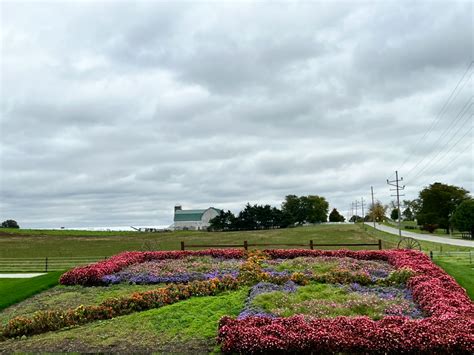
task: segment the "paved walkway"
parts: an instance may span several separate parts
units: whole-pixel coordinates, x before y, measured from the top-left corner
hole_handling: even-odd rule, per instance
[[[441,237],[433,235],[422,234],[410,232],[403,230],[401,232],[402,236],[406,237],[410,237],[419,240],[432,242],[445,244],[457,246],[470,247],[474,248],[474,241],[462,239],[457,239],[446,237]],[[398,230],[399,229],[376,223],[377,229],[388,233],[394,234],[398,236],[399,234]]]
[[[31,278],[43,275],[45,275],[45,273],[0,273],[0,278],[14,278],[16,279],[21,278]]]

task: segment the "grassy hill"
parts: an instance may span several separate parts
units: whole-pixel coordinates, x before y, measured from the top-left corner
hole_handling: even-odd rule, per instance
[[[363,230],[362,225],[322,225],[284,229],[248,231],[228,232],[181,231],[161,233],[127,232],[93,232],[54,230],[18,230],[4,229],[0,230],[0,258],[63,257],[107,257],[126,250],[144,250],[145,244],[150,243],[160,250],[179,250],[181,240],[188,244],[243,244],[244,239],[251,243],[309,243],[309,240],[313,240],[315,244],[322,243],[375,243],[378,239],[382,239],[384,248],[390,248],[395,247],[399,237],[375,230],[367,226]],[[424,250],[437,250],[441,247],[444,251],[455,250],[469,250],[469,248],[444,245],[438,243],[420,242]]]

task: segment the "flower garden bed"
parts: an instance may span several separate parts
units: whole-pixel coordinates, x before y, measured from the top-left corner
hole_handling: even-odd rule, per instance
[[[201,251],[151,252],[127,252],[98,263],[74,269],[64,274],[59,281],[64,285],[105,286],[112,283],[159,284],[153,291],[136,292],[129,296],[108,299],[97,306],[83,306],[75,309],[37,312],[33,317],[15,317],[0,332],[4,338],[41,333],[163,306],[196,296],[215,295],[225,291],[232,291],[244,286],[250,286],[250,291],[239,316],[235,318],[225,317],[221,319],[218,331],[218,340],[224,352],[290,352],[467,353],[474,351],[474,307],[466,293],[457,283],[420,252],[396,250],[382,251],[366,251],[274,250],[247,252],[239,250],[207,250]]]

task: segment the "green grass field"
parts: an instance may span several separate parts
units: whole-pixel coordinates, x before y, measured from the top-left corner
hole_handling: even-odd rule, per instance
[[[470,258],[466,255],[461,257],[459,256],[442,256],[435,256],[434,261],[437,265],[444,269],[447,273],[454,277],[459,284],[466,289],[471,299],[474,300],[474,264]]]
[[[0,258],[71,257],[94,257],[98,258],[110,256],[126,250],[143,250],[146,243],[152,243],[159,250],[180,250],[180,240],[188,244],[243,244],[244,239],[251,243],[308,243],[311,239],[316,243],[374,243],[379,239],[383,239],[383,248],[390,248],[395,247],[399,237],[383,232],[377,231],[366,225],[364,230],[361,224],[349,225],[322,225],[284,229],[249,231],[227,232],[178,231],[176,232],[158,233],[126,232],[122,233],[110,232],[96,232],[70,231],[53,231],[11,230],[5,229],[0,231]],[[467,248],[445,245],[437,243],[421,242],[423,250],[437,250],[441,247],[444,251],[455,250],[470,250]]]
[[[18,279],[0,278],[0,310],[1,310],[11,305],[19,302],[58,284],[58,280],[62,272],[52,272],[45,275],[39,276],[32,278]]]

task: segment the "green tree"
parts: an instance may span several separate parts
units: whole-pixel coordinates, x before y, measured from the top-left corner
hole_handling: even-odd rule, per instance
[[[474,236],[474,199],[468,199],[459,204],[459,205],[454,212],[451,218],[451,222],[454,227],[460,231],[465,231],[470,232],[472,238]]]
[[[395,209],[392,209],[390,217],[393,220],[398,220],[399,215],[399,211],[398,208],[393,208]]]
[[[287,195],[284,202],[282,204],[282,210],[290,221],[290,224],[303,224],[305,220],[305,215],[301,201],[299,197],[295,195]]]
[[[436,182],[425,188],[419,193],[420,207],[419,211],[416,216],[419,225],[424,225],[430,224],[432,225],[437,224],[440,228],[444,228],[448,234],[449,233],[450,223],[450,218],[459,204],[469,198],[468,191],[461,187]]]
[[[295,195],[287,195],[282,205],[282,210],[292,224],[315,223],[326,222],[327,220],[329,205],[325,198],[320,196],[315,195],[303,196],[299,197]]]
[[[17,229],[20,228],[18,224],[15,220],[13,220],[9,219],[11,220],[7,220],[3,222],[2,221],[1,227],[4,228],[13,228]]]
[[[333,208],[333,209],[329,215],[329,222],[344,222],[345,220],[345,218],[338,212],[336,208]]]
[[[231,211],[223,212],[225,211],[221,210],[219,215],[215,217],[209,221],[210,225],[209,229],[215,231],[233,230],[236,229],[236,219],[234,215]]]
[[[328,213],[329,205],[325,198],[320,196],[314,195],[305,196],[301,197],[303,206],[305,213],[305,221],[309,223],[317,223],[326,222],[328,218]]]
[[[410,207],[407,207],[402,213],[403,219],[406,221],[413,221],[414,219],[414,215]]]

